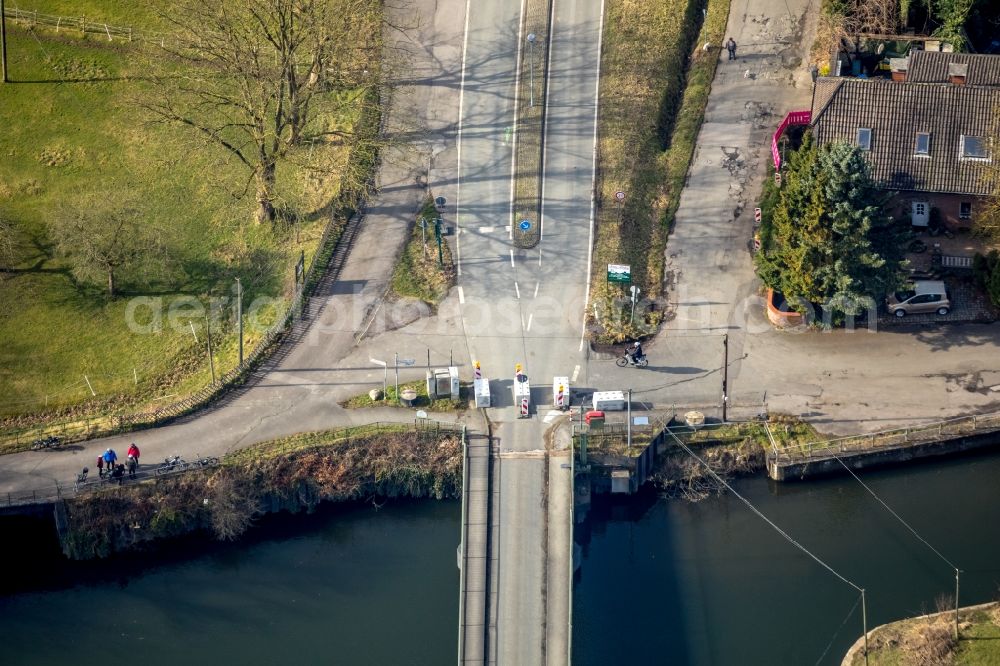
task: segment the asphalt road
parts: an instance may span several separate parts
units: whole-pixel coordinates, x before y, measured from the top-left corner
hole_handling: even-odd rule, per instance
[[[581,339],[590,242],[601,8],[599,3],[556,0],[549,69],[547,124],[540,244],[532,250],[517,250],[509,239],[512,144],[506,140],[506,128],[514,126],[514,91],[521,2],[510,0],[477,7],[470,15],[465,60],[460,147],[458,205],[459,313],[471,357],[480,361],[485,376],[493,379],[494,408],[488,411],[500,449],[500,483],[496,635],[495,646],[497,663],[565,663],[569,640],[565,605],[547,621],[547,575],[566,578],[568,569],[551,560],[568,551],[565,532],[551,534],[558,544],[550,549],[547,520],[548,492],[559,492],[559,506],[568,507],[569,470],[552,470],[557,483],[549,484],[544,438],[551,421],[553,376],[570,377],[574,383],[587,381],[587,350]],[[532,418],[518,419],[511,391],[515,365],[520,363],[532,386]],[[556,586],[561,600],[569,583]]]

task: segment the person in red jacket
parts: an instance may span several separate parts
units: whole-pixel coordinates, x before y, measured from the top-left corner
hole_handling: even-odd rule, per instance
[[[133,441],[128,449],[127,454],[127,468],[130,478],[134,478],[138,464],[140,452],[136,444]]]

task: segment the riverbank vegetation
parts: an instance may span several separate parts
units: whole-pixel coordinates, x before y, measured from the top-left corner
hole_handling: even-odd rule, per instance
[[[451,249],[446,239],[441,237],[439,247],[435,229],[435,220],[441,218],[432,198],[428,196],[411,227],[410,236],[394,269],[391,281],[392,295],[396,298],[416,298],[433,307],[441,302],[455,283],[456,277]]]
[[[265,442],[228,455],[220,466],[140,483],[96,491],[65,501],[60,532],[64,554],[73,559],[90,559],[145,546],[153,541],[201,531],[218,539],[235,539],[247,531],[259,515],[281,511],[312,511],[320,502],[357,500],[372,497],[452,498],[460,496],[462,479],[461,434],[451,428],[430,424],[419,427],[383,424],[342,430],[307,433]]]
[[[860,641],[853,647],[849,666],[861,666],[867,663],[871,666],[986,666],[1000,663],[1000,603],[996,602],[959,610],[959,639],[955,637],[954,610],[946,610],[930,615],[895,622],[878,627],[869,634],[869,654],[866,660]],[[948,606],[954,602],[950,599],[942,599],[938,606]]]
[[[7,22],[11,84],[0,87],[0,154],[0,246],[0,336],[6,341],[0,356],[0,423],[7,431],[35,424],[149,409],[178,400],[209,384],[212,374],[205,343],[211,320],[213,368],[220,376],[238,363],[235,317],[235,278],[241,278],[244,308],[245,350],[252,349],[289,303],[296,289],[296,263],[309,265],[326,227],[350,214],[374,167],[379,111],[371,60],[379,57],[381,33],[380,3],[372,0],[351,3],[372,10],[350,26],[350,40],[326,64],[324,77],[313,77],[305,53],[261,60],[279,86],[283,76],[298,77],[297,100],[282,127],[258,127],[277,148],[262,166],[223,145],[243,145],[226,123],[239,121],[228,111],[215,116],[194,113],[214,91],[237,91],[235,72],[207,78],[198,73],[227,70],[194,57],[197,45],[174,34],[181,28],[167,19],[175,0],[130,6],[108,0],[74,0],[65,4],[38,0],[38,11],[68,14],[163,35],[162,42],[102,38],[25,23]],[[257,180],[271,178],[268,203],[274,215],[256,224],[262,206]],[[188,104],[172,117],[151,107],[163,97]],[[208,80],[216,89],[174,90],[185,81]],[[318,4],[335,11],[345,0],[326,0]],[[335,31],[341,23],[324,23],[324,30]]]
[[[599,141],[598,147],[599,175],[591,299],[592,338],[601,343],[612,343],[654,332],[663,317],[663,307],[651,307],[663,294],[665,248],[704,114],[729,13],[729,0],[671,0],[654,4],[640,0],[609,0],[606,5],[601,68]],[[606,282],[607,264],[630,264],[632,284],[640,287],[643,304],[631,322],[628,294],[621,284]],[[614,194],[625,192],[624,204],[619,204]]]

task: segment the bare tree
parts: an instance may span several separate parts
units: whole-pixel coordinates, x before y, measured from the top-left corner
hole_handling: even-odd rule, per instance
[[[1000,244],[1000,162],[996,158],[1000,152],[1000,101],[995,106],[992,124],[989,130],[991,147],[994,159],[984,165],[982,177],[984,183],[991,193],[985,198],[974,219],[974,228],[977,234],[981,235],[991,243]]]
[[[163,258],[163,249],[159,232],[142,220],[142,213],[135,204],[123,202],[109,202],[97,193],[76,198],[73,205],[60,210],[48,227],[59,254],[69,259],[74,276],[81,281],[98,283],[106,282],[108,296],[116,296],[120,274],[131,270],[144,262],[159,265]]]
[[[377,88],[380,80],[381,12],[378,0],[176,0],[164,18],[172,25],[176,40],[165,49],[171,57],[163,76],[157,78],[161,93],[154,99],[139,102],[158,117],[185,126],[229,152],[248,172],[244,194],[254,188],[257,204],[255,216],[258,222],[275,220],[277,170],[296,145],[318,141],[373,141],[373,137],[354,126],[342,127],[332,123],[310,122],[316,102],[321,96],[332,104],[378,108]]]

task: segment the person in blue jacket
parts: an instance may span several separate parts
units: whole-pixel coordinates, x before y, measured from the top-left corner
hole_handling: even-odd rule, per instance
[[[117,459],[117,455],[112,448],[108,448],[102,456],[105,463],[106,468],[110,471],[114,470]]]

